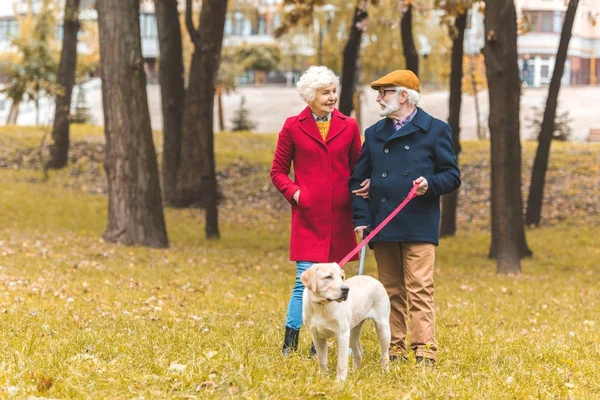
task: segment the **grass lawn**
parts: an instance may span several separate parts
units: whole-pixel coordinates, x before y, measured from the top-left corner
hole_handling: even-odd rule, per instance
[[[165,210],[171,248],[163,250],[107,244],[100,239],[106,224],[107,203],[101,153],[102,132],[97,128],[75,127],[73,137],[74,158],[68,169],[53,173],[44,181],[37,154],[42,131],[34,128],[0,127],[0,338],[0,397],[29,398],[153,398],[394,399],[455,398],[469,399],[546,398],[600,399],[600,146],[554,143],[544,208],[544,226],[526,232],[535,257],[523,260],[523,274],[516,278],[495,275],[495,263],[486,258],[489,242],[489,142],[464,142],[461,158],[464,182],[461,192],[458,236],[441,240],[436,263],[436,290],[438,362],[434,368],[416,367],[413,356],[408,364],[393,364],[386,374],[380,369],[376,335],[370,322],[363,331],[364,363],[360,370],[351,370],[346,383],[335,383],[335,346],[330,349],[330,374],[320,377],[315,360],[307,358],[310,340],[304,329],[298,354],[284,360],[281,354],[285,310],[294,279],[294,265],[288,261],[289,208],[267,178],[276,135],[217,134],[217,153],[219,177],[225,198],[220,210],[222,240],[207,242],[203,236],[203,212],[199,210]],[[524,192],[528,184],[535,144],[524,144]],[[377,276],[373,255],[369,252],[366,273]],[[347,265],[348,276],[356,274],[357,263]]]

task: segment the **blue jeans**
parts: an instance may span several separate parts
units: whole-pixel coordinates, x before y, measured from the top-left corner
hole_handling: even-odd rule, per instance
[[[302,273],[312,266],[313,262],[303,261],[297,261],[297,267],[296,280],[288,306],[286,318],[286,326],[298,330],[301,328],[303,320],[302,317],[302,298],[304,287],[300,279]]]

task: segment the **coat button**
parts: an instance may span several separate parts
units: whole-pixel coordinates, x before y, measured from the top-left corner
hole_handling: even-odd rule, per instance
[[[384,151],[384,153],[387,153],[385,154],[389,153],[389,149],[387,148],[385,148]]]
[[[405,150],[409,150],[410,148],[410,146],[406,145],[405,148]]]
[[[408,176],[409,172],[408,171],[404,171],[403,174],[404,176]]]
[[[381,202],[384,203],[386,202],[386,198],[384,198],[386,197],[382,198]]]
[[[387,177],[387,173],[383,172],[385,173],[382,173],[382,177],[384,178]]]

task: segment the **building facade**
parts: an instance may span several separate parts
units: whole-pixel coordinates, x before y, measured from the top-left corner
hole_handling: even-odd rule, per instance
[[[518,40],[519,61],[524,84],[528,86],[537,87],[549,84],[553,73],[555,60],[566,10],[566,6],[564,0],[516,0],[517,9],[526,33],[519,35]],[[600,0],[586,0],[580,1],[575,18],[562,81],[566,85],[596,85],[600,74]]]
[[[524,86],[533,87],[541,87],[550,83],[553,71],[566,9],[565,0],[515,0],[520,25],[523,29],[518,38],[519,65]],[[600,0],[581,0],[575,18],[562,81],[564,85],[596,85],[600,77]],[[467,27],[465,31],[465,54],[474,54],[479,52],[484,45],[485,32],[484,27],[483,16],[475,7],[470,12]]]

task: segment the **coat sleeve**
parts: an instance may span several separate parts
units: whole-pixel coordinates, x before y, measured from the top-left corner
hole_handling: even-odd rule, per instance
[[[274,185],[289,203],[294,203],[293,194],[301,188],[293,182],[289,177],[290,171],[295,149],[291,133],[289,132],[287,120],[279,134],[270,174],[271,179]]]
[[[352,142],[350,146],[349,153],[349,162],[350,172],[353,172],[358,159],[361,153],[361,148],[362,148],[360,131],[358,126],[355,121],[353,125],[353,137]]]
[[[442,123],[441,132],[437,137],[434,145],[435,159],[435,171],[433,175],[427,175],[423,177],[428,181],[429,188],[425,195],[429,197],[433,196],[438,197],[442,195],[453,191],[459,188],[461,184],[460,171],[458,167],[456,155],[454,149],[450,127],[447,123]]]
[[[371,177],[372,166],[371,165],[371,157],[369,149],[367,131],[365,134],[365,142],[363,143],[362,150],[359,156],[349,182],[349,188],[350,192],[360,188],[360,184],[366,179]],[[354,226],[372,226],[372,217],[369,208],[369,200],[355,195],[351,193],[351,200]]]

